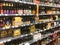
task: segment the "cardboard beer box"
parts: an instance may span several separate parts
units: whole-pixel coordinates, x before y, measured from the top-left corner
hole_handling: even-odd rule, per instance
[[[34,33],[36,30],[37,29],[30,29],[30,33]]]
[[[20,29],[16,29],[14,30],[13,31],[13,37],[20,36],[21,34],[21,30]]]
[[[14,17],[14,20],[12,20],[13,26],[19,26],[23,24],[22,18],[20,17]]]

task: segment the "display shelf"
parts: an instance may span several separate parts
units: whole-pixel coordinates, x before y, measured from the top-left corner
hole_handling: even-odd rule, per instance
[[[26,37],[24,36],[32,35],[36,34],[37,30],[36,32],[28,34],[26,34],[19,36],[15,37],[11,37],[0,39],[0,44],[3,43],[9,42],[13,40],[15,40],[19,38]]]
[[[38,32],[42,32],[47,31],[51,29],[59,27],[60,25],[56,25],[56,26],[46,29],[42,30],[38,29],[37,28]]]
[[[56,19],[58,20],[54,20],[48,21],[38,22],[39,24],[44,23],[54,22],[58,22],[60,19]]]
[[[32,35],[34,35],[41,32],[41,30],[39,31],[37,31],[33,33],[23,35],[15,37],[10,37],[1,39],[0,42],[1,43],[5,43],[16,39],[21,38],[25,36]],[[39,40],[41,40],[48,37],[49,36],[55,33],[60,32],[60,30],[58,30],[53,33],[49,33],[46,37],[42,37],[42,39],[38,39],[37,42]],[[35,40],[32,40],[32,43],[30,40],[29,43],[31,44],[37,41]],[[45,32],[47,30],[46,28]],[[54,28],[55,28],[55,27],[54,26]]]
[[[60,7],[56,6],[53,6],[52,4],[52,6],[44,4],[39,4],[39,6],[46,7],[56,8],[60,8]]]
[[[35,16],[35,14],[0,14],[0,16]]]
[[[5,30],[17,28],[22,27],[34,25],[34,23],[30,23],[32,24],[24,24],[20,26],[16,26],[6,27],[0,28],[0,30]]]
[[[18,39],[22,38],[23,39],[23,36],[25,38],[24,40],[22,40],[22,43],[21,43],[22,45],[26,45],[26,42],[29,45],[33,43],[37,42],[42,40],[44,42],[43,40],[46,40],[46,37],[47,39],[52,38],[50,36],[53,35],[57,33],[60,32],[59,27],[60,27],[60,24],[59,23],[60,23],[60,20],[59,17],[58,17],[60,14],[59,12],[60,12],[60,6],[58,6],[59,4],[57,4],[53,2],[43,2],[43,3],[42,2],[40,2],[40,0],[37,1],[37,0],[35,0],[31,2],[25,2],[25,0],[24,1],[18,1],[18,0],[15,0],[15,1],[8,1],[6,0],[6,1],[4,0],[4,1],[0,1],[0,8],[1,10],[0,10],[0,17],[4,17],[3,19],[2,18],[0,19],[0,22],[3,26],[1,26],[0,30],[1,30],[1,32],[0,33],[2,34],[4,34],[3,32],[4,32],[4,30],[7,30],[5,31],[7,34],[5,34],[6,36],[3,35],[1,35],[1,37],[4,36],[3,38],[0,39],[0,44],[2,44],[2,43],[8,43],[8,42],[12,42],[13,41],[14,42],[15,39],[18,42]],[[44,20],[42,19],[42,20],[39,19],[40,18],[40,16],[50,16],[48,19],[46,18],[46,20]],[[16,24],[17,25],[18,21],[24,24],[23,24],[20,25],[18,24],[19,26],[12,26]],[[12,32],[11,32],[11,34],[10,34],[10,32],[8,32],[8,29],[10,31],[10,30],[12,31],[11,29],[14,29],[14,31],[13,32],[15,32],[12,34]],[[55,39],[52,39],[52,40],[48,41],[48,43],[47,44],[53,41],[56,39],[60,36],[56,37]],[[21,35],[18,34],[17,35],[19,35],[19,36],[15,36],[16,33],[18,33],[19,30],[21,30],[21,32],[19,32],[19,33],[21,33]],[[34,36],[37,35],[37,37],[38,39],[34,39]],[[12,20],[11,19],[9,20],[10,17],[12,17]],[[20,16],[20,18],[23,18],[19,20],[18,20]],[[29,35],[33,35],[29,38]],[[26,32],[24,33],[24,30],[26,30]],[[40,36],[41,35],[41,38],[40,37],[38,37],[38,35]],[[45,17],[41,17],[41,18],[44,18],[45,19]],[[41,23],[41,27],[39,27]],[[9,37],[7,37],[7,35],[9,35]],[[31,15],[32,19],[30,18]],[[4,25],[2,24],[3,21]],[[40,7],[41,7],[41,10],[40,10]],[[12,24],[12,23],[15,23],[15,24]],[[20,29],[20,28],[23,28],[23,29]],[[52,31],[50,31],[50,28]],[[33,31],[30,31],[30,30],[33,30]],[[29,38],[29,39],[26,39],[26,38]],[[30,41],[27,41],[27,40],[30,40]],[[19,45],[19,44],[16,44],[16,45]],[[56,15],[58,15],[57,17]],[[16,17],[17,19],[15,19]],[[32,28],[30,26],[32,26]],[[28,32],[27,30],[29,30]],[[32,34],[31,32],[33,32]],[[34,26],[35,26],[35,29]],[[24,34],[27,33],[27,34]],[[44,4],[44,3],[46,3]],[[55,14],[55,13],[57,13]],[[33,16],[35,16],[33,17]],[[50,20],[50,19],[52,19]],[[3,20],[1,21],[1,20]],[[16,21],[14,22],[14,21]],[[27,28],[29,28],[27,29]],[[40,28],[42,28],[40,29]],[[45,28],[47,28],[45,29]],[[17,30],[15,31],[15,30]],[[44,34],[46,34],[44,35]],[[28,36],[26,37],[26,36]],[[30,39],[30,38],[32,38]],[[31,39],[33,39],[31,40]],[[51,5],[50,4],[51,4]],[[52,13],[52,14],[51,13]],[[18,20],[18,21],[17,20]],[[4,22],[5,21],[5,22]],[[11,22],[10,22],[11,21]],[[22,21],[22,22],[21,21]],[[46,25],[46,26],[45,25]],[[8,27],[9,26],[9,27]],[[44,26],[45,26],[45,27]],[[48,26],[49,26],[49,27]],[[42,30],[41,30],[42,29]],[[22,30],[23,30],[23,31]],[[36,30],[36,31],[35,30]],[[35,31],[35,32],[34,32]],[[50,31],[50,32],[49,31]],[[1,32],[2,32],[2,33]],[[11,36],[10,36],[11,35]],[[13,36],[12,36],[13,35]],[[14,36],[15,36],[15,37]],[[26,40],[26,41],[25,41]],[[19,43],[20,43],[20,42]],[[15,44],[14,44],[15,45]],[[38,45],[38,44],[37,45]]]
[[[15,0],[15,1],[14,1],[5,0],[1,2],[8,2],[19,3],[25,4],[36,5],[36,3],[28,2],[23,1],[19,1]]]
[[[33,43],[43,39],[46,38],[55,33],[60,32],[59,30],[57,31],[56,31],[53,33],[48,34],[45,38],[45,36],[40,39],[28,41],[29,45]],[[25,44],[27,42],[22,43]],[[53,40],[54,40],[54,39],[53,38]],[[49,40],[49,42],[50,42],[50,41]]]
[[[48,42],[46,45],[59,38],[59,36],[57,37],[56,38],[49,41]]]
[[[19,26],[14,26],[6,27],[0,28],[0,30],[5,30],[17,28],[21,27],[30,26],[37,24],[48,23],[47,21],[43,22],[37,22],[29,24],[23,24]],[[56,22],[60,20],[60,19],[58,20],[53,20],[48,22]],[[59,26],[60,25],[53,27],[49,28],[51,29],[54,28]],[[49,29],[45,29],[43,30],[47,30]]]
[[[45,16],[48,15],[46,16],[55,15],[60,15],[60,14],[39,14],[39,16]]]
[[[34,22],[36,23],[27,24],[23,24],[19,26],[14,26],[6,27],[0,28],[0,30],[5,30],[17,28],[22,27],[29,26],[37,24],[47,23],[49,22]],[[51,22],[55,22],[60,20],[60,19],[58,20],[48,21]],[[50,29],[53,28],[54,28],[56,27],[51,27]],[[48,29],[44,29],[44,30],[48,30]],[[60,25],[56,26],[57,27]]]

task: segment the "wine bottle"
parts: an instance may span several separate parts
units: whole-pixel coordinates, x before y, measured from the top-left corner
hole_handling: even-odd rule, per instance
[[[4,17],[0,18],[0,28],[4,27],[5,24],[4,19],[1,19]]]
[[[28,27],[24,27],[22,28],[21,29],[21,34],[29,34],[30,32],[29,28]]]

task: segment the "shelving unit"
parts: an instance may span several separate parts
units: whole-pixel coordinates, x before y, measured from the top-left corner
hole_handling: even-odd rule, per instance
[[[19,0],[21,1],[17,0],[12,0],[14,1],[10,0],[11,1],[7,0],[2,0],[4,1],[0,0],[0,45],[56,45],[58,43],[58,39],[60,36],[59,32],[60,34],[60,1],[55,2],[57,1],[55,0]]]

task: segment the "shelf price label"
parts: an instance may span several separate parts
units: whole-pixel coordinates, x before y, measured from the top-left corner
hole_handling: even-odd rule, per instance
[[[2,41],[0,43],[1,44],[4,42]]]
[[[31,45],[29,44],[31,43],[28,42],[24,43],[24,45]]]

